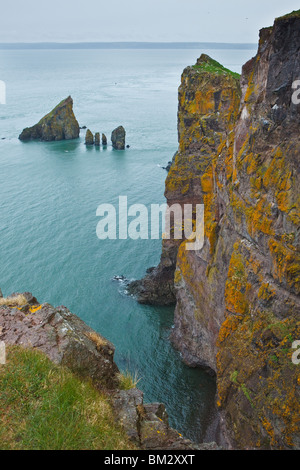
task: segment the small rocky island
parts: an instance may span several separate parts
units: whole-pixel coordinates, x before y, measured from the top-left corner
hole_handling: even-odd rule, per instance
[[[79,137],[80,129],[73,111],[73,100],[70,95],[69,97],[60,102],[52,111],[45,116],[35,125],[23,130],[19,137],[21,141],[35,140],[48,141],[58,141],[75,139]]]
[[[19,136],[20,141],[38,140],[48,142],[53,141],[70,140],[79,138],[81,128],[82,129],[87,129],[85,139],[85,145],[100,147],[100,133],[96,132],[95,136],[86,126],[80,127],[73,111],[73,100],[70,95],[69,97],[60,102],[53,110],[42,118],[38,123],[31,127],[25,128]],[[112,146],[115,150],[125,150],[126,131],[122,125],[114,129],[111,136]],[[107,147],[107,138],[105,134],[102,134],[102,143],[103,147]]]
[[[115,129],[112,133],[111,137],[112,145],[115,150],[124,150],[125,148],[125,144],[126,134],[125,130],[123,126],[119,126],[119,127]]]

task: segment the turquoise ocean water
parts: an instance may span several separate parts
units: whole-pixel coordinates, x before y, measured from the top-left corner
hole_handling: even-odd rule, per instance
[[[121,371],[128,369],[140,377],[139,388],[145,392],[145,401],[161,401],[166,404],[171,424],[185,436],[198,441],[211,438],[213,432],[215,383],[213,379],[201,370],[189,368],[182,363],[178,352],[174,351],[168,339],[173,320],[173,309],[142,306],[124,294],[122,285],[112,280],[115,275],[123,275],[130,279],[142,278],[147,268],[159,262],[161,246],[160,240],[99,240],[96,235],[96,208],[103,203],[117,204],[119,195],[128,197],[129,204],[140,203],[147,205],[164,202],[164,182],[167,174],[162,168],[172,157],[177,148],[177,92],[183,67],[194,64],[202,51],[239,73],[243,63],[255,54],[254,50],[150,50],[30,50],[0,51],[0,79],[7,83],[7,105],[0,105],[0,259],[1,263],[0,286],[5,295],[18,291],[30,291],[42,302],[66,306],[116,345],[115,359]],[[17,138],[24,127],[31,126],[69,94],[74,99],[74,112],[81,126],[85,125],[95,132],[103,132],[110,138],[111,131],[121,123],[126,129],[129,149],[123,152],[85,147],[83,130],[80,139],[73,141],[46,143],[34,142],[23,144]]]

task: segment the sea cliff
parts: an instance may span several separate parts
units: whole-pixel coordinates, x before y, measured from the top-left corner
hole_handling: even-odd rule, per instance
[[[167,177],[165,194],[168,204],[205,204],[205,239],[203,249],[196,251],[187,251],[183,240],[163,241],[161,264],[151,271],[133,290],[141,302],[158,303],[165,291],[171,292],[167,304],[174,297],[176,304],[172,342],[181,352],[185,362],[192,366],[207,367],[216,374],[218,393],[217,401],[229,447],[263,449],[300,448],[300,368],[292,363],[293,342],[300,339],[300,272],[299,233],[300,211],[299,138],[300,106],[292,100],[294,80],[300,79],[300,13],[295,12],[275,20],[274,26],[261,30],[257,55],[243,66],[241,78],[203,54],[195,65],[184,70],[179,91],[178,128],[179,148]]]

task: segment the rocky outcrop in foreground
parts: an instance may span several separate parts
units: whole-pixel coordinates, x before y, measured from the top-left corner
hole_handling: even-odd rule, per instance
[[[24,129],[18,138],[22,141],[34,140],[49,141],[58,141],[75,139],[79,137],[80,130],[79,125],[75,117],[73,110],[73,101],[70,95],[68,98],[62,101],[48,114],[41,119],[37,124],[32,127]]]
[[[117,150],[124,150],[125,148],[125,144],[126,134],[125,130],[123,126],[119,126],[119,127],[115,129],[112,133],[111,138],[113,148]]]
[[[179,92],[178,130],[179,136],[179,149],[166,180],[166,197],[169,204],[200,203],[205,205],[205,242],[202,249],[194,252],[185,249],[185,241],[170,240],[163,242],[162,263],[152,272],[151,289],[143,293],[143,301],[152,302],[157,272],[158,288],[156,296],[170,285],[170,270],[172,270],[176,295],[175,326],[172,333],[172,341],[181,352],[185,362],[193,366],[211,367],[217,375],[218,404],[224,425],[224,431],[231,447],[245,449],[300,449],[300,369],[292,360],[294,341],[300,340],[300,246],[299,242],[300,210],[300,146],[299,139],[300,105],[291,98],[295,91],[294,81],[300,79],[300,11],[276,19],[273,27],[261,30],[258,54],[244,65],[241,78],[203,54],[195,66],[184,69]],[[165,283],[163,275],[166,259],[169,267]],[[149,274],[143,282],[147,287]]]
[[[177,432],[169,427],[167,414],[163,404],[143,404],[143,394],[139,389],[119,390],[119,371],[117,366],[114,362],[114,347],[110,342],[87,326],[83,321],[63,306],[55,308],[48,304],[41,304],[29,293],[24,294],[14,294],[7,299],[1,297],[0,308],[0,341],[4,341],[6,345],[19,345],[25,348],[34,348],[43,352],[55,363],[67,367],[78,376],[84,380],[91,380],[98,389],[109,397],[115,413],[115,418],[123,427],[136,446],[143,449],[166,449],[174,450],[219,449],[215,443],[197,445],[185,439]]]

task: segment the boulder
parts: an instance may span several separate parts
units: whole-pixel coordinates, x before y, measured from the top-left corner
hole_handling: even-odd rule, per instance
[[[89,128],[86,133],[85,141],[85,145],[89,146],[94,145],[94,138],[93,134],[90,130]]]
[[[68,98],[62,101],[49,113],[45,116],[35,125],[33,127],[25,128],[19,136],[20,141],[36,140],[47,141],[58,141],[75,139],[79,137],[80,130],[79,125],[75,117],[73,110],[73,101],[70,95]]]
[[[124,150],[125,148],[125,142],[126,134],[125,130],[123,126],[119,126],[119,127],[115,129],[112,133],[111,138],[113,148],[117,150]]]

